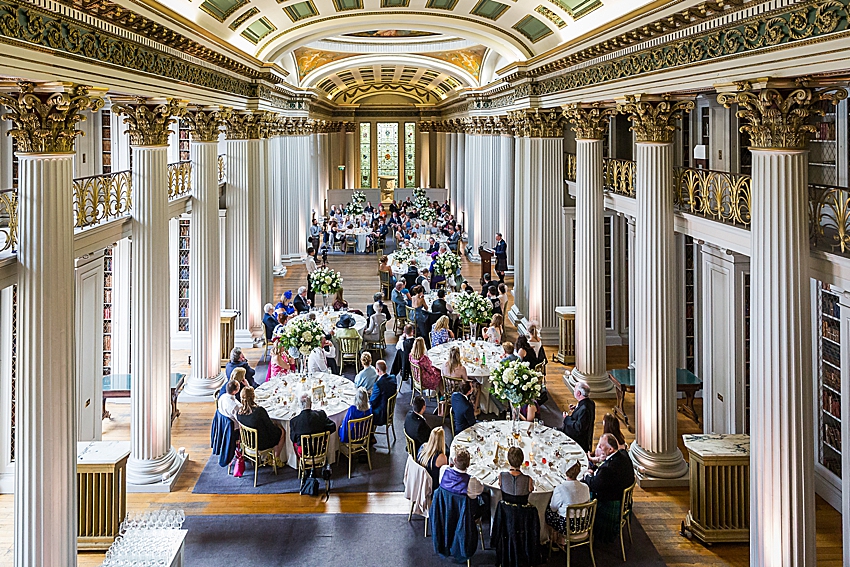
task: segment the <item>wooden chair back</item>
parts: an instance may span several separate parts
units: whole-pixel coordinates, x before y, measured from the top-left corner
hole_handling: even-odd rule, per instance
[[[393,420],[395,409],[398,392],[395,392],[387,401],[387,427],[393,427]]]
[[[240,429],[240,439],[243,453],[245,457],[251,460],[256,460],[258,443],[258,434],[257,430],[241,424]]]
[[[358,356],[362,345],[362,339],[358,337],[343,337],[338,339],[340,344],[340,351],[342,355],[353,355]]]
[[[436,284],[435,289],[446,289],[447,287],[447,282],[444,278],[444,280],[438,281]]]
[[[442,378],[446,399],[450,401],[452,393],[461,391],[464,380],[461,378],[452,377],[443,375]]]
[[[408,322],[416,324],[415,323],[415,310],[413,307],[409,306],[405,306],[406,308],[406,318]]]
[[[422,392],[421,369],[418,362],[410,361],[413,384],[413,390],[416,391]]]

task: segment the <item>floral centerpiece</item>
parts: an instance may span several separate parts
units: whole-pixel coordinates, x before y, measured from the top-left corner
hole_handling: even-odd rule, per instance
[[[343,279],[340,273],[327,267],[322,267],[315,270],[310,277],[312,292],[324,295],[335,293],[342,288]]]
[[[421,188],[416,188],[413,192],[414,197],[413,200],[414,205],[418,211],[419,218],[424,221],[430,224],[437,218],[437,214],[432,205],[431,201],[426,195],[425,189]]]
[[[284,327],[283,332],[278,339],[281,346],[289,351],[292,356],[300,356],[306,358],[313,350],[321,345],[321,338],[324,332],[318,322],[305,317],[303,318],[297,318],[291,321]]]
[[[417,264],[418,252],[414,247],[408,246],[403,246],[393,253],[393,262],[403,265]]]
[[[532,403],[542,397],[543,379],[541,374],[531,369],[527,363],[517,360],[501,362],[490,374],[490,388],[491,394],[504,401],[509,402],[514,409],[513,431],[516,431],[518,410],[521,406]]]
[[[364,204],[366,201],[366,197],[364,192],[360,191],[353,191],[351,199],[351,204],[349,208],[349,215],[359,215],[363,214],[364,210]]]
[[[435,261],[435,272],[448,278],[457,274],[461,267],[461,262],[459,257],[454,253],[450,251],[446,251],[445,253],[438,255]]]
[[[491,320],[493,308],[492,303],[487,299],[476,293],[462,293],[456,296],[455,303],[455,312],[465,324],[486,324]]]

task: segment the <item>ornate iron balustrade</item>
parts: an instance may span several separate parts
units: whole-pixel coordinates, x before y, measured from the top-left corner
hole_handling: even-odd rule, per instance
[[[679,210],[733,225],[749,228],[751,219],[751,179],[749,175],[694,168],[675,168],[674,179],[674,204]]]
[[[170,200],[187,194],[191,191],[191,161],[179,161],[179,162],[168,164],[167,168],[168,174],[168,196]]]
[[[813,248],[846,256],[850,256],[850,189],[843,187],[809,184],[810,236],[811,244]]]
[[[131,197],[131,171],[122,171],[113,173],[74,179],[73,187],[75,228],[81,229],[93,226],[105,221],[129,214],[132,202]]]
[[[611,192],[633,198],[635,197],[635,187],[634,183],[635,169],[635,161],[609,158],[603,158],[603,186]]]
[[[221,183],[226,181],[226,158],[225,154],[220,154],[217,161],[218,165],[218,182]]]
[[[15,253],[17,249],[18,229],[18,214],[17,210],[18,200],[17,192],[14,188],[0,191],[0,235],[3,239],[0,251],[5,251],[10,250]]]
[[[574,182],[576,181],[577,165],[577,158],[576,154],[568,153],[566,156],[565,171],[567,180]]]

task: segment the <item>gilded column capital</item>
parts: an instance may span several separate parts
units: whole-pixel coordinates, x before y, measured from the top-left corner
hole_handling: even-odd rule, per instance
[[[181,118],[188,123],[190,134],[193,141],[202,142],[217,142],[223,127],[227,122],[232,111],[223,107],[189,107],[183,111]]]
[[[96,111],[103,107],[104,102],[99,89],[93,93],[92,87],[73,84],[60,85],[58,92],[54,85],[50,89],[38,87],[33,82],[19,82],[15,87],[16,93],[0,93],[0,104],[9,110],[3,117],[10,120],[14,126],[7,133],[16,139],[20,153],[73,153],[76,137],[84,133],[77,128],[77,123],[86,119],[82,111],[89,110]]]
[[[437,131],[437,123],[433,121],[420,121],[418,124],[419,131],[422,133],[429,133]]]
[[[672,143],[677,121],[682,118],[684,114],[691,111],[695,106],[693,101],[689,99],[674,99],[667,95],[658,98],[654,97],[634,96],[630,95],[617,105],[617,112],[628,115],[632,125],[630,129],[636,133],[636,142]]]
[[[597,102],[593,103],[587,104],[578,103],[567,105],[563,107],[563,115],[572,125],[572,129],[576,134],[576,139],[591,140],[601,140],[606,134],[611,117],[616,115],[617,111],[616,107],[606,107]]]
[[[834,104],[848,96],[847,89],[835,87],[822,89],[800,88],[782,91],[774,88],[767,88],[756,91],[749,90],[748,85],[746,90],[735,93],[722,93],[718,95],[718,102],[728,108],[733,104],[738,104],[737,117],[745,120],[749,123],[740,127],[740,131],[749,135],[751,148],[764,149],[805,149],[810,135],[815,132],[815,126],[808,123],[810,116],[822,115],[826,112],[820,102],[828,101]]]
[[[536,138],[557,138],[563,136],[565,121],[562,110],[558,109],[543,109],[535,108],[509,112],[507,117],[516,136]]]
[[[128,126],[127,132],[130,138],[130,146],[167,146],[169,134],[171,133],[170,127],[175,121],[177,116],[183,115],[182,104],[178,99],[146,99],[142,97],[136,97],[129,100],[113,98],[112,111],[124,116],[123,123]]]
[[[343,122],[343,126],[345,133],[355,133],[357,130],[357,123],[355,122],[351,122],[345,121],[347,122]]]
[[[282,124],[282,135],[287,136],[304,136],[312,134],[315,130],[315,121],[307,118],[300,118],[286,117]]]
[[[480,135],[499,135],[501,132],[501,123],[499,117],[487,116],[482,117],[473,117],[467,120],[467,132]]]
[[[515,133],[511,122],[507,116],[499,116],[495,118],[496,134],[501,135],[513,136]]]
[[[274,112],[256,110],[251,113],[253,118],[249,123],[247,127],[248,139],[255,140],[266,139],[270,137],[274,124]]]
[[[340,131],[342,123],[337,121],[319,120],[315,120],[315,132],[321,134],[327,134],[336,133]]]

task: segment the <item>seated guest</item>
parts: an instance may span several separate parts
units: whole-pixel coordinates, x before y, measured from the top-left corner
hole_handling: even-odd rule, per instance
[[[226,394],[227,384],[231,381],[236,381],[240,386],[240,387],[235,394],[236,399],[241,401],[240,391],[246,387],[251,386],[246,377],[246,372],[244,368],[240,367],[234,369],[231,375],[230,380],[226,380],[219,391],[219,395],[222,396]]]
[[[367,306],[366,315],[367,317],[371,317],[374,313],[379,312],[383,313],[386,319],[387,320],[391,319],[391,314],[389,309],[383,301],[383,294],[380,292],[373,294],[373,303]]]
[[[611,434],[616,440],[618,445],[617,450],[622,449],[627,450],[628,448],[622,433],[620,429],[619,422],[615,416],[610,413],[606,413],[603,417],[603,434]],[[605,457],[599,449],[599,445],[597,445],[597,451],[592,453],[588,452],[589,461],[594,465],[598,465],[603,461]]]
[[[336,292],[333,304],[333,309],[339,311],[344,308],[348,308],[348,302],[344,300],[343,293],[343,288],[339,288]]]
[[[350,420],[359,419],[373,414],[372,409],[370,408],[368,392],[363,388],[358,388],[356,392],[354,405],[350,406],[341,423],[339,428],[339,432],[340,441],[344,443],[348,442],[348,424]]]
[[[231,352],[229,361],[226,366],[226,377],[229,379],[232,373],[235,368],[245,368],[246,376],[249,386],[254,387],[257,385],[254,380],[255,370],[251,368],[240,347],[234,347]]]
[[[460,390],[453,393],[451,397],[451,409],[454,419],[454,434],[456,435],[468,428],[474,425],[476,421],[474,407],[469,398],[472,388],[470,381],[464,381]]]
[[[487,289],[486,298],[491,302],[493,309],[493,313],[496,315],[502,316],[503,312],[500,300],[497,293],[496,285],[491,285],[486,288]]]
[[[514,352],[514,347],[513,343],[509,342],[502,343],[502,347],[505,353],[505,355],[500,362],[511,361],[519,360],[519,358]]]
[[[382,327],[387,321],[386,315],[381,311],[379,311],[374,313],[369,317],[367,326],[363,332],[363,339],[367,342],[379,342],[383,340],[382,329],[385,330],[385,327]]]
[[[340,316],[340,318],[336,325],[336,329],[334,333],[337,339],[350,338],[361,338],[355,327],[356,322],[352,315],[345,313]]]
[[[413,398],[412,408],[408,413],[405,419],[404,426],[404,431],[407,436],[414,441],[414,455],[418,454],[419,448],[427,442],[431,433],[431,429],[428,425],[424,417],[426,406],[425,399],[421,396],[417,396]]]
[[[237,394],[239,393],[241,386],[238,381],[231,379],[225,383],[225,393],[219,396],[217,402],[217,410],[223,415],[231,419],[237,428],[239,427],[237,412],[240,406],[240,402],[237,398]]]
[[[430,348],[429,342],[430,344],[429,332],[431,331],[432,323],[432,315],[426,308],[423,300],[422,304],[414,309],[413,316],[417,331],[417,336],[422,337],[426,342]]]
[[[431,311],[434,315],[447,315],[452,312],[451,308],[447,303],[445,297],[446,297],[446,293],[445,289],[437,289],[437,298],[432,302]]]
[[[450,348],[448,358],[441,370],[443,376],[461,379],[468,383],[472,389],[468,396],[473,408],[475,408],[475,415],[479,415],[478,405],[480,386],[477,381],[469,379],[466,369],[462,363],[461,358],[460,348],[454,346]]]
[[[505,283],[500,283],[497,288],[498,292],[497,297],[500,303],[500,307],[504,316],[508,311],[508,302],[507,287]]]
[[[482,289],[480,293],[481,297],[488,298],[488,293],[489,287],[492,282],[492,278],[490,273],[486,273],[481,277],[483,278]]]
[[[612,542],[619,532],[620,522],[620,510],[623,491],[634,483],[635,477],[633,463],[626,450],[617,449],[618,443],[612,434],[603,434],[600,438],[597,449],[602,455],[604,459],[594,471],[589,471],[582,480],[589,488],[593,498],[598,499],[597,512],[594,535],[604,542]]]
[[[467,280],[463,280],[460,291],[466,293],[474,293],[474,289],[471,285]]]
[[[372,365],[372,358],[370,352],[363,352],[360,356],[360,360],[362,365],[362,369],[356,376],[354,382],[355,386],[365,388],[367,392],[371,392],[372,388],[377,380],[377,373],[375,369]]]
[[[468,452],[465,448],[459,448],[456,453],[452,466],[447,465],[443,465],[440,470],[440,480],[439,485],[442,489],[454,494],[465,495],[474,501],[473,506],[473,518],[478,519],[481,515],[479,498],[484,490],[483,486],[480,481],[466,473],[468,467],[470,462],[470,456]]]
[[[416,280],[419,276],[415,263],[411,263],[408,267],[407,272],[402,276],[408,289],[411,289],[417,285]]]
[[[578,475],[581,470],[580,462],[575,462],[565,473],[566,481],[554,488],[550,502],[545,513],[545,521],[552,529],[556,544],[564,547],[569,524],[566,517],[568,506],[586,503],[590,501],[590,490],[586,484],[577,480]]]
[[[257,450],[262,451],[273,448],[274,457],[279,461],[280,453],[283,446],[283,429],[272,421],[263,407],[257,405],[255,401],[254,388],[246,387],[241,392],[241,405],[237,412],[237,418],[240,425],[257,430]],[[277,466],[283,466],[280,461]]]
[[[515,351],[523,362],[527,362],[530,368],[534,369],[539,363],[544,362],[545,364],[545,358],[541,359],[538,357],[537,352],[530,344],[527,336],[522,335],[517,339]]]
[[[580,380],[575,386],[574,395],[578,404],[570,404],[570,413],[563,412],[564,421],[561,430],[569,437],[578,443],[585,452],[589,451],[592,444],[593,431],[595,419],[595,403],[589,397],[590,389],[587,383]]]
[[[309,311],[311,306],[311,301],[307,298],[308,294],[308,290],[304,285],[298,288],[298,293],[293,302],[293,306],[299,315],[300,314],[305,313]]]
[[[290,290],[288,290],[282,294],[280,298],[280,302],[275,306],[276,313],[283,313],[286,315],[290,315],[295,314],[295,309],[292,304],[293,292]]]
[[[542,341],[539,335],[539,325],[535,322],[531,322],[527,329],[528,343],[530,347],[534,350],[536,357],[539,362],[546,362],[546,356],[543,348]]]
[[[431,344],[432,348],[441,344],[447,343],[455,338],[453,333],[450,329],[450,320],[446,315],[442,315],[433,326],[430,336]]]
[[[420,273],[416,280],[416,285],[423,287],[425,293],[430,293],[430,273],[428,268],[423,268]]]
[[[439,486],[441,468],[449,463],[446,454],[445,432],[442,427],[435,427],[429,434],[426,442],[418,449],[416,460],[421,465],[427,470],[432,479],[432,487]]]
[[[391,374],[387,374],[387,367],[386,362],[382,360],[378,360],[375,364],[375,368],[377,373],[377,379],[372,389],[371,396],[369,401],[374,415],[373,425],[378,426],[387,425],[388,419],[392,419],[393,416],[388,416],[388,400],[397,393],[397,384],[395,376]]]
[[[382,255],[379,261],[379,272],[384,272],[390,274],[390,285],[394,286],[396,282],[396,279],[393,274],[391,265],[389,263],[389,259],[387,255]]]
[[[396,316],[402,318],[406,318],[406,308],[408,304],[406,299],[406,295],[403,290],[405,285],[403,281],[398,281],[395,286],[391,294],[391,300],[395,306]]]
[[[457,253],[458,249],[458,243],[460,242],[461,234],[454,229],[455,228],[450,226],[448,236],[448,247],[452,252]]]
[[[276,343],[272,349],[272,354],[267,373],[266,381],[281,374],[286,374],[292,371],[294,368],[295,361],[291,360],[280,343]]]
[[[278,324],[277,318],[274,314],[274,308],[271,303],[267,303],[264,307],[263,326],[264,324],[265,337],[266,341],[270,341],[272,338],[274,330]]]
[[[335,348],[329,338],[330,335],[324,335],[321,339],[321,344],[311,352],[308,358],[308,373],[327,373],[338,374],[339,370],[336,361],[336,353]]]
[[[512,447],[508,449],[507,459],[509,464],[509,471],[504,471],[499,474],[499,486],[502,493],[502,500],[509,503],[519,505],[524,505],[528,504],[528,497],[534,490],[532,478],[521,471],[521,467],[524,461],[524,454],[522,449],[518,447]]]
[[[311,435],[324,432],[328,432],[332,433],[336,431],[336,424],[331,420],[327,416],[323,410],[315,411],[311,409],[312,405],[311,394],[306,393],[301,395],[299,402],[301,410],[299,414],[290,421],[290,439],[293,443],[297,454],[301,456],[301,448],[300,444],[302,435]]]
[[[523,421],[529,422],[533,422],[539,413],[539,408],[537,402],[533,402],[530,404],[526,404],[521,406],[517,411],[519,419]]]
[[[410,378],[410,364],[409,359],[415,339],[415,329],[413,325],[409,323],[404,326],[402,335],[398,340],[396,346],[396,354],[393,363],[393,373],[397,375],[402,381]]]
[[[426,352],[427,350],[425,342],[422,337],[417,337],[414,341],[412,349],[409,358],[411,364],[419,365],[422,389],[431,390],[442,391],[440,371],[432,365],[432,363]]]
[[[424,296],[425,292],[424,287],[417,285],[411,289],[411,306],[416,309],[421,307],[427,309],[427,303]]]
[[[501,315],[496,314],[492,317],[490,326],[484,329],[484,338],[489,342],[495,344],[500,344],[502,335],[502,329],[503,319]]]
[[[439,252],[439,246],[436,242],[435,238],[430,236],[428,240],[429,246],[426,251],[429,255],[435,252]]]

